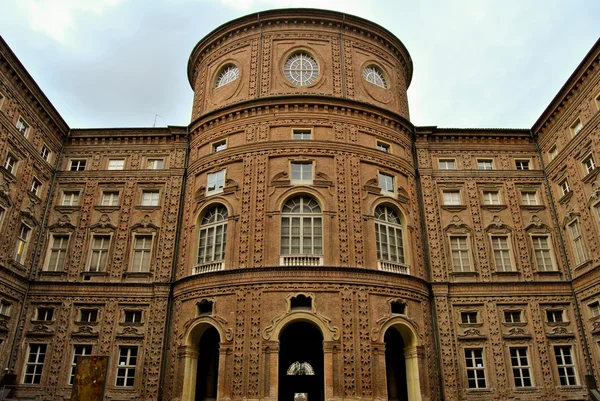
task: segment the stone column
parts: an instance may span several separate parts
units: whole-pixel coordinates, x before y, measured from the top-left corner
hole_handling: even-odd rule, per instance
[[[336,372],[334,370],[334,352],[336,341],[323,341],[324,365],[324,388],[325,400],[331,400],[334,396],[334,376]]]
[[[231,394],[231,386],[228,386],[228,381],[226,376],[228,369],[227,369],[231,353],[231,346],[226,346],[220,343],[219,350],[219,355],[218,378],[218,383],[217,400],[230,400],[232,395]]]
[[[410,347],[405,347],[404,353],[405,357],[405,361],[407,381],[407,385],[408,401],[421,401],[421,389],[419,375],[419,360],[418,356],[419,354],[417,345]]]
[[[385,355],[385,343],[372,343],[373,366],[374,382],[373,397],[376,399],[387,399],[387,377]]]
[[[279,341],[263,341],[262,351],[263,353],[263,383],[261,386],[261,398],[266,401],[276,401],[278,396],[278,363],[280,347],[279,345]]]
[[[199,351],[197,347],[181,346],[178,350],[178,363],[174,391],[176,395],[181,395],[181,401],[193,401],[195,398],[195,393],[197,369]]]

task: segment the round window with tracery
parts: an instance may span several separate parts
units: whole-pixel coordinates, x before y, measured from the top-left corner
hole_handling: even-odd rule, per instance
[[[284,68],[284,74],[286,78],[296,86],[307,86],[315,82],[318,76],[319,70],[318,64],[314,58],[308,54],[303,52],[292,55],[285,63]]]
[[[374,66],[369,66],[364,69],[363,73],[363,77],[366,81],[383,88],[387,88],[386,82],[382,71],[378,67]]]
[[[239,67],[230,64],[222,68],[218,76],[216,83],[216,89],[230,83],[237,79],[239,76]]]

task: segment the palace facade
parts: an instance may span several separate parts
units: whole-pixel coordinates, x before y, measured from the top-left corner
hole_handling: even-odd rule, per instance
[[[182,127],[70,129],[4,41],[0,40],[0,300],[0,363],[5,383],[15,382],[13,398],[70,400],[77,357],[91,355],[110,356],[105,385],[105,400],[585,400],[593,396],[600,373],[600,183],[597,164],[600,159],[600,42],[596,43],[531,129],[468,129],[415,126],[410,122],[407,94],[413,72],[412,58],[400,40],[380,26],[358,17],[324,10],[272,10],[236,19],[215,29],[194,47],[186,70],[194,93],[191,124]]]

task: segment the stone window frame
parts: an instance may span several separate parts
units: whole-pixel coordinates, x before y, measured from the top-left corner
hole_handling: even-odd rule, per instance
[[[123,304],[120,308],[119,319],[118,321],[120,326],[143,326],[147,322],[148,314],[148,309],[149,305],[145,304],[136,305],[134,304]],[[126,321],[127,315],[129,313],[133,313],[134,318],[139,311],[140,317],[140,321]]]
[[[507,327],[523,327],[527,326],[529,321],[527,312],[528,310],[528,305],[524,304],[504,304],[502,305],[498,305],[499,316],[499,320],[502,326]],[[518,312],[518,321],[506,321],[507,314],[514,314]]]
[[[442,183],[438,184],[438,188],[439,198],[438,203],[442,209],[452,212],[457,212],[468,209],[466,204],[464,195],[465,195],[464,183],[460,182],[460,183],[449,182],[447,183]],[[458,192],[459,196],[459,204],[449,204],[445,203],[444,194],[448,192]]]
[[[506,349],[507,352],[505,357],[507,361],[509,361],[510,376],[511,376],[513,380],[512,382],[515,390],[525,390],[525,391],[533,389],[536,387],[534,369],[534,364],[532,364],[531,352],[532,346],[529,342],[527,343],[509,343]],[[521,365],[519,360],[519,365],[513,365],[512,353],[510,352],[514,349],[525,349],[527,361],[527,365]],[[517,379],[514,374],[515,369],[521,370],[527,369],[529,373],[530,386],[520,385],[522,386],[517,386]],[[523,375],[521,375],[521,380],[523,380]]]
[[[459,360],[459,365],[461,366],[461,370],[465,373],[462,375],[464,382],[464,387],[469,393],[487,392],[491,391],[490,387],[488,359],[486,353],[487,355],[487,345],[481,344],[473,344],[466,346],[461,346],[459,351],[462,356]],[[480,368],[475,369],[478,370],[484,371],[485,387],[469,387],[468,380],[468,372],[469,368],[467,368],[467,357],[466,350],[481,350],[482,365],[484,365]]]
[[[530,223],[523,228],[529,238],[528,245],[528,251],[530,260],[532,260],[537,274],[547,274],[560,273],[559,266],[559,260],[556,255],[556,249],[561,249],[556,246],[554,232],[551,228],[539,220],[538,216],[532,215]],[[536,251],[533,237],[541,237],[543,236],[547,237],[553,270],[541,270],[538,265],[537,258],[535,253]]]
[[[128,275],[149,275],[153,273],[154,257],[156,255],[157,249],[156,244],[159,232],[159,227],[153,224],[150,220],[150,216],[147,214],[141,222],[136,224],[131,227],[129,236],[130,240],[129,253],[128,257],[129,263],[129,268],[125,273]],[[138,271],[130,270],[133,266],[135,240],[137,236],[151,236],[150,259],[150,263],[147,271]]]
[[[540,210],[545,209],[544,203],[542,198],[543,190],[542,185],[538,183],[526,183],[522,184],[516,185],[516,189],[518,190],[519,200],[519,206],[521,209]],[[536,203],[534,204],[529,204],[525,203],[523,195],[525,193],[534,194]]]
[[[514,231],[511,227],[502,222],[503,221],[496,216],[495,215],[491,222],[485,229],[488,241],[487,242],[487,246],[490,263],[493,269],[494,274],[520,274],[521,272],[519,268],[518,260],[515,251],[517,248],[514,241],[515,240]],[[496,265],[495,254],[496,249],[494,248],[493,239],[495,237],[506,237],[511,266],[511,270],[499,270]]]
[[[545,317],[545,322],[549,324],[564,323],[569,323],[569,321],[564,308],[552,307],[546,307],[545,309],[544,307]],[[553,318],[552,321],[549,317],[553,314],[557,314],[555,313],[559,313],[561,317],[559,321]]]
[[[81,274],[88,276],[91,274],[100,275],[107,275],[112,266],[112,262],[111,258],[113,254],[115,243],[116,227],[109,222],[108,215],[103,214],[100,222],[89,227],[88,239],[86,247],[87,253],[85,269]],[[95,236],[109,236],[109,241],[107,251],[106,262],[104,270],[99,271],[97,270],[90,270],[92,259],[92,252],[93,240]]]
[[[586,307],[588,315],[590,320],[595,321],[600,320],[600,299],[596,298],[586,302]],[[595,312],[596,310],[597,308],[597,312]]]
[[[477,166],[477,170],[485,171],[489,171],[496,170],[495,161],[493,157],[477,157],[476,160]],[[480,163],[487,163],[489,162],[491,168],[482,168],[480,167]]]
[[[108,156],[106,160],[106,170],[109,171],[121,171],[126,170],[127,157],[123,156]],[[123,163],[122,168],[111,168],[111,162],[113,161],[122,161]]]
[[[51,150],[50,146],[47,145],[47,143],[43,142],[40,150],[40,155],[42,158],[44,160],[49,163],[51,163],[51,158],[53,154],[52,150]]]
[[[401,233],[402,243],[400,247],[402,251],[402,254],[397,256],[404,261],[394,261],[389,258],[385,259],[377,257],[378,270],[382,270],[382,264],[392,264],[405,267],[410,268],[409,257],[410,257],[409,246],[409,232],[408,223],[405,210],[397,204],[390,202],[384,200],[373,205],[372,213],[373,219],[373,227],[379,224],[385,227],[399,228]],[[380,220],[375,218],[375,212],[380,207],[386,208],[394,212],[400,221],[400,224],[396,224],[385,220]],[[379,238],[376,237],[375,241],[378,245]],[[376,256],[379,251],[378,247],[376,246]]]
[[[6,95],[2,92],[0,90],[0,110],[1,110],[3,106],[6,99],[7,99]]]
[[[200,210],[195,219],[194,235],[192,243],[194,243],[192,255],[194,263],[192,265],[192,271],[195,272],[202,271],[201,267],[209,265],[215,267],[216,264],[220,263],[220,267],[219,270],[224,270],[228,256],[230,253],[228,247],[232,241],[230,237],[231,233],[231,225],[234,220],[230,204],[225,202],[221,199],[207,204]],[[224,225],[226,231],[224,249],[225,257],[221,260],[215,260],[199,263],[200,245],[202,230],[209,226],[214,227],[220,225]],[[203,225],[202,222],[206,215],[214,209],[221,207],[225,209],[227,213],[226,219]]]
[[[290,185],[313,185],[315,179],[316,169],[316,160],[313,159],[295,158],[288,161],[288,168],[290,180]],[[311,180],[297,179],[293,178],[293,164],[304,165],[311,165]]]
[[[137,192],[139,200],[135,208],[139,210],[153,210],[161,208],[164,200],[164,185],[160,184],[150,183],[146,183],[142,182],[138,184]],[[143,204],[144,193],[158,193],[158,199],[156,205],[151,205]]]
[[[484,209],[497,212],[506,208],[505,190],[502,184],[487,183],[478,185],[478,189],[480,198],[480,207],[484,208]],[[486,203],[486,193],[497,193],[498,203]]]
[[[25,138],[29,139],[29,136],[31,132],[31,125],[27,120],[22,114],[20,114],[15,125],[15,127],[20,134]],[[20,126],[25,126],[25,130],[21,130]]]
[[[88,170],[88,158],[84,157],[76,157],[74,158],[69,158],[68,161],[68,171],[73,172],[79,172]],[[84,162],[82,170],[80,167],[81,167],[81,162]],[[73,168],[75,165],[77,169],[73,170]]]
[[[573,138],[583,130],[584,126],[580,116],[577,116],[569,126],[570,133],[572,138]]]
[[[165,155],[146,155],[143,160],[144,170],[162,170],[167,169],[167,156]],[[162,168],[158,169],[159,168],[150,168],[149,165],[149,161],[159,160],[163,162]]]
[[[139,370],[143,368],[143,361],[142,357],[143,353],[143,348],[142,344],[126,342],[120,342],[115,345],[116,351],[115,353],[116,357],[115,359],[116,363],[113,362],[111,368],[115,370],[113,371],[114,379],[111,386],[107,376],[107,382],[113,389],[134,390],[139,384],[140,377]],[[136,348],[136,365],[122,365],[120,364],[121,350],[127,348]],[[122,386],[117,385],[118,376],[119,369],[131,369],[131,366],[133,366],[133,386],[120,385]],[[125,376],[129,378],[129,375]]]
[[[448,157],[441,157],[437,159],[438,165],[438,169],[447,171],[450,170],[457,170],[458,164],[457,165],[457,160],[456,158]],[[453,164],[453,168],[442,168],[442,163],[449,163],[447,162],[452,162]]]
[[[99,187],[100,187],[98,200],[95,206],[96,209],[101,208],[120,208],[122,200],[122,196],[124,188],[121,186],[106,185],[100,184]],[[104,205],[105,194],[109,194],[110,193],[116,193],[118,201],[116,205]]]
[[[596,107],[600,112],[600,93],[598,93],[595,98],[595,103]],[[1,108],[1,104],[0,102],[0,106]]]
[[[472,253],[475,248],[474,239],[474,233],[472,228],[462,222],[459,217],[455,215],[452,219],[449,225],[444,228],[444,234],[445,238],[444,245],[446,249],[445,253],[446,261],[446,265],[450,274],[456,276],[478,276],[478,262]],[[470,266],[470,271],[460,271],[456,270],[453,261],[451,243],[451,237],[466,237],[467,241]]]
[[[47,371],[46,364],[48,355],[51,354],[52,344],[46,341],[38,341],[32,339],[32,341],[26,341],[27,352],[23,358],[23,365],[20,381],[21,384],[29,386],[41,386],[45,381],[47,375]],[[31,353],[31,348],[33,345],[38,346],[42,345],[45,346],[44,355],[44,361],[41,365],[40,379],[38,383],[33,382],[29,383],[25,381],[27,374],[27,368],[30,363],[29,361]],[[35,365],[40,365],[38,361]]]
[[[61,188],[60,194],[60,202],[56,206],[62,207],[73,208],[79,208],[81,203],[82,194],[83,190],[79,187],[72,187],[69,186]],[[77,193],[77,202],[74,204],[65,204],[66,194],[68,193],[72,194]]]
[[[29,193],[39,199],[40,199],[41,195],[42,194],[44,185],[42,181],[35,174],[32,179],[30,188]]]
[[[17,242],[16,240],[15,246],[11,255],[11,259],[15,261],[17,264],[24,265],[27,260],[28,255],[29,251],[29,246],[31,242],[34,229],[33,225],[27,223],[21,219],[17,237]],[[17,260],[17,256],[20,241],[25,244],[19,260]],[[21,233],[24,225],[29,231],[26,239],[21,238]]]
[[[215,169],[206,173],[206,190],[205,195],[206,197],[215,195],[223,193],[227,180],[227,166],[222,168]],[[221,173],[223,171],[223,187],[217,187],[219,180],[217,175]],[[215,176],[216,183],[215,188],[211,190],[209,184],[211,180],[211,176]]]
[[[291,130],[291,140],[298,141],[308,141],[313,140],[315,139],[314,134],[314,129],[311,127],[292,127]],[[309,138],[295,138],[296,133],[303,134],[309,133]]]
[[[398,183],[397,176],[387,170],[382,170],[380,169],[377,171],[378,175],[378,180],[377,180],[380,191],[381,196],[386,196],[394,198],[397,198],[397,191]],[[391,178],[392,186],[392,190],[390,191],[382,187],[382,177]]]
[[[483,326],[483,320],[481,317],[482,315],[480,310],[473,308],[466,307],[462,308],[459,308],[457,312],[458,316],[457,323],[459,326],[470,327],[479,327]],[[471,314],[475,314],[475,322],[466,322],[463,320],[463,316],[468,316]]]
[[[101,307],[96,305],[76,305],[76,318],[75,323],[79,324],[90,325],[94,325],[98,324],[101,320]],[[83,320],[83,312],[92,312],[94,311],[96,312],[96,320]]]
[[[532,160],[531,158],[516,158],[514,159],[515,165],[515,169],[519,171],[529,171],[533,169]],[[523,163],[523,162],[527,163],[527,167],[526,169],[522,168],[519,168],[519,163]]]
[[[227,149],[229,144],[228,143],[228,137],[226,137],[214,141],[210,143],[210,149],[211,153],[216,153],[221,152]],[[224,148],[220,149],[219,148],[220,146],[224,146]]]
[[[388,142],[377,139],[375,148],[380,151],[383,152],[391,154],[392,152],[392,144]]]
[[[56,321],[56,314],[57,308],[53,306],[43,305],[37,305],[35,308],[35,313],[34,317],[31,321],[45,322],[46,324],[50,324]],[[48,313],[51,316],[48,320]]]
[[[557,342],[552,342],[548,344],[551,349],[551,353],[554,358],[550,358],[551,363],[554,367],[553,371],[557,380],[556,383],[559,387],[564,388],[580,386],[581,380],[580,382],[579,373],[577,368],[578,360],[577,351],[577,347],[574,343],[568,342],[569,343]],[[556,356],[556,348],[566,348],[568,347],[570,351],[570,357],[573,363],[565,366],[572,366],[574,373],[575,383],[565,385],[561,384],[560,379],[561,375],[559,365]]]
[[[553,144],[547,152],[548,163],[554,160],[558,155],[559,153],[558,146],[555,144]]]
[[[5,298],[1,298],[0,301],[0,306],[1,304],[0,311],[0,316],[6,318],[10,317],[12,308],[13,306],[13,302],[11,302]]]
[[[2,165],[3,168],[6,173],[10,174],[11,177],[16,177],[16,175],[18,171],[18,166],[21,160],[14,153],[9,150],[7,152]],[[12,166],[10,170],[6,167],[10,165]],[[12,164],[9,164],[9,158],[12,162]]]
[[[72,244],[71,238],[73,233],[71,229],[67,230],[68,229],[53,229],[49,233],[46,252],[44,260],[42,272],[45,274],[48,273],[60,274],[66,272],[66,268],[68,265],[70,252],[71,242]],[[65,255],[64,262],[62,268],[59,270],[50,270],[48,269],[52,252],[52,247],[53,241],[55,236],[67,236],[67,244],[65,250],[64,249]]]
[[[574,263],[575,268],[580,267],[588,263],[590,260],[588,249],[585,238],[581,230],[581,226],[579,216],[577,215],[570,219],[564,224],[564,228],[567,232],[567,236],[569,240],[569,248],[570,246],[572,260]],[[579,234],[577,238],[574,237],[573,232],[573,228],[576,224]],[[581,244],[581,253],[576,244],[579,240]]]

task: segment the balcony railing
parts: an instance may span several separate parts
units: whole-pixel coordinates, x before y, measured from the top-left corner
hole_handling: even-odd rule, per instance
[[[202,274],[212,272],[219,271],[224,269],[224,265],[223,261],[213,261],[209,262],[206,262],[199,265],[194,266],[193,269],[193,274]]]
[[[378,268],[379,270],[398,274],[403,274],[408,275],[410,274],[410,270],[408,266],[397,262],[387,261],[380,261],[382,260],[378,261]]]
[[[323,256],[317,255],[284,255],[280,257],[280,266],[323,266]]]

